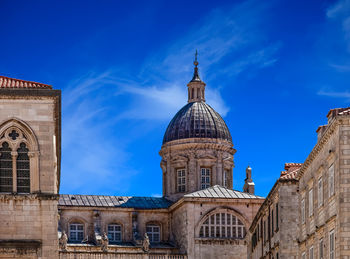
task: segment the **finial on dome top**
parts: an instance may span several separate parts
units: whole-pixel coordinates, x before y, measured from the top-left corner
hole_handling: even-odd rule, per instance
[[[195,55],[195,59],[193,63],[195,65],[193,78],[192,78],[191,82],[200,82],[201,80],[198,73],[198,64],[199,64],[197,60],[198,52],[196,49]]]
[[[196,48],[195,57],[194,64],[197,68],[198,65],[198,61],[197,60],[198,52]]]
[[[188,102],[201,102],[201,101],[205,102],[205,85],[207,85],[203,82],[201,80],[198,73],[198,61],[197,59],[198,55],[198,51],[196,50],[195,54],[195,58],[193,63],[195,67],[194,68],[194,72],[192,80],[188,83]]]

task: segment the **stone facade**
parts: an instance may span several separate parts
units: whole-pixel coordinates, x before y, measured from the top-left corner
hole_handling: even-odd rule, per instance
[[[57,217],[58,190],[59,186],[60,142],[60,91],[52,90],[46,85],[38,85],[25,88],[20,80],[12,80],[11,83],[18,84],[18,89],[4,88],[9,81],[3,78],[0,82],[0,141],[1,151],[0,164],[1,168],[0,203],[0,258],[58,258]],[[26,174],[27,169],[30,173]]]
[[[289,181],[294,177],[295,182],[287,188],[278,180],[254,220],[250,229],[251,239],[248,250],[249,258],[276,258],[277,251],[279,258],[323,258],[327,259],[346,258],[350,257],[349,242],[350,238],[349,217],[349,200],[350,144],[350,108],[331,109],[328,115],[328,124],[318,127],[317,143],[305,161],[295,175],[291,176]],[[278,199],[279,207],[280,235],[270,240],[263,242],[257,238],[258,221],[267,215],[262,212],[269,202],[275,199],[273,193],[285,194],[284,207],[281,202],[281,195]],[[288,173],[280,178],[288,178]],[[261,248],[262,242],[266,247]]]
[[[298,241],[297,243],[299,221],[298,214],[298,210],[294,209],[298,207],[299,202],[297,194],[298,190],[298,181],[296,180],[296,176],[301,164],[289,163],[285,165],[286,171],[282,172],[281,176],[277,181],[257,213],[250,227],[250,242],[248,248],[248,258],[254,259],[267,258],[296,259],[298,255]]]

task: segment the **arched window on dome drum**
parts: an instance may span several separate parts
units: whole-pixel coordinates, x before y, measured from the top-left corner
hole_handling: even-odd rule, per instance
[[[16,166],[17,174],[17,192],[20,193],[29,193],[30,191],[30,165],[28,153],[28,148],[27,148],[25,143],[21,143],[19,148],[17,149],[17,153],[18,153]]]
[[[2,146],[0,149],[0,192],[12,192],[13,190],[13,178],[12,161],[11,148],[10,148],[8,143],[3,141]]]
[[[199,236],[203,238],[223,238],[238,239],[242,239],[246,236],[246,231],[244,226],[242,222],[234,215],[229,213],[217,213],[212,215],[211,215],[205,220],[200,229]]]

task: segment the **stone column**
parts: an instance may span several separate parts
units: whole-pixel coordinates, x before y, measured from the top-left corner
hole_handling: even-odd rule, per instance
[[[219,152],[217,154],[216,173],[216,177],[217,175],[216,180],[217,180],[215,184],[214,182],[213,185],[218,184],[222,186],[224,185],[223,182],[223,167],[222,154],[223,153]]]

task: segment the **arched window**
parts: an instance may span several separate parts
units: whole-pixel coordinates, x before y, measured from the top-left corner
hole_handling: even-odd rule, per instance
[[[12,192],[13,190],[13,178],[12,173],[13,175],[12,168],[12,159],[11,150],[8,143],[7,142],[3,142],[1,147],[0,150],[0,192]]]
[[[30,169],[28,151],[29,151],[25,143],[20,143],[20,147],[17,150],[17,159],[16,163],[17,177],[17,192],[20,193],[29,193],[30,191]]]
[[[159,243],[160,241],[160,226],[156,224],[147,224],[146,227],[146,231],[148,236],[151,243]]]
[[[108,227],[108,234],[109,242],[112,243],[121,242],[122,240],[122,226],[119,224],[109,224]]]
[[[12,119],[0,125],[0,192],[28,193],[32,192],[39,191],[39,156],[38,143],[33,131],[23,121]]]
[[[84,238],[84,225],[80,223],[74,222],[69,225],[69,241],[74,242],[81,242]]]
[[[228,213],[218,213],[210,215],[206,218],[204,222],[200,228],[199,236],[206,238],[223,238],[242,239],[245,237],[246,233],[245,227],[239,218],[232,214]]]

